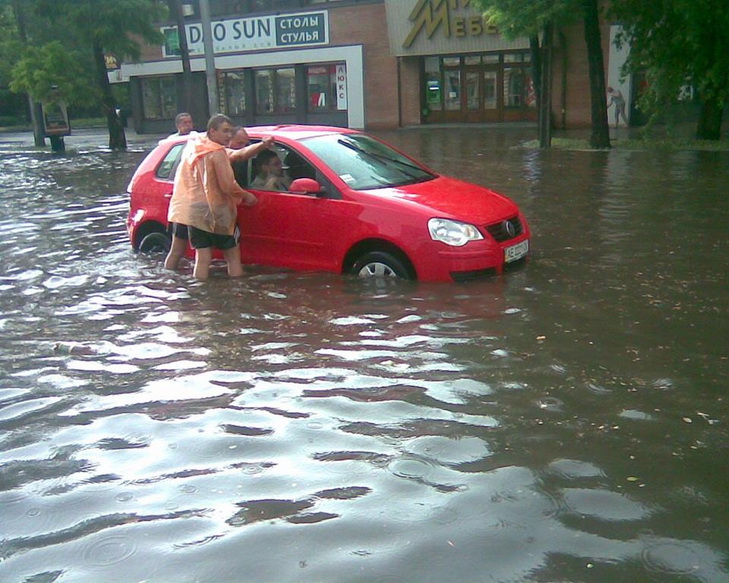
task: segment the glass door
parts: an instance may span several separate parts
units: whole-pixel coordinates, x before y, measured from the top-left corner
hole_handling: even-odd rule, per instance
[[[461,111],[461,71],[456,69],[457,70],[447,70],[444,72],[445,88],[445,111]]]
[[[483,93],[484,97],[483,106],[486,111],[498,109],[498,101],[497,97],[498,93],[498,73],[494,70],[485,70],[483,73]]]

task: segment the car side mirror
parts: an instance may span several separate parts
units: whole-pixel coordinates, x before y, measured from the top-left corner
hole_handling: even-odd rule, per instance
[[[313,194],[315,195],[323,193],[323,187],[315,180],[310,178],[298,178],[292,182],[288,189],[291,192],[307,194]]]

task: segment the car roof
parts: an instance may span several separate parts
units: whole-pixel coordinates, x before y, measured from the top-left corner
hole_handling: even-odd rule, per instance
[[[335,135],[359,133],[358,131],[347,128],[330,126],[298,124],[282,124],[278,125],[258,126],[251,126],[245,128],[250,137],[257,137],[270,136],[276,138],[287,138],[295,141],[312,137],[328,135]]]
[[[280,124],[278,125],[243,126],[251,138],[258,138],[269,137],[286,139],[296,141],[313,137],[331,135],[358,134],[362,132],[352,129],[340,127],[320,125],[294,124]],[[185,142],[191,137],[197,135],[204,135],[204,132],[195,132],[191,134],[183,136],[173,134],[159,140],[159,146],[166,145],[169,149],[172,145]]]

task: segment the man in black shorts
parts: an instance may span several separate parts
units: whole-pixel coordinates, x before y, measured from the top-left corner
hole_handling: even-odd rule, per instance
[[[247,160],[254,157],[262,151],[269,148],[273,142],[272,137],[266,137],[256,144],[250,145],[250,141],[245,128],[237,126],[233,128],[233,135],[228,145],[227,152],[238,184],[244,186],[246,182]],[[171,246],[164,263],[165,268],[173,270],[178,267],[179,262],[187,250],[189,238],[188,233],[188,226],[180,223],[169,222],[168,231],[172,238]],[[240,167],[240,175],[238,169]]]
[[[171,222],[168,226],[168,231],[172,239],[170,247],[164,263],[164,268],[173,270],[176,269],[182,256],[184,255],[188,245],[188,226],[183,224]]]
[[[182,153],[174,184],[173,193],[168,213],[168,221],[175,224],[174,229],[181,233],[182,225],[186,225],[190,244],[195,250],[195,263],[193,274],[196,279],[207,279],[214,247],[221,250],[228,266],[228,274],[233,277],[242,275],[237,220],[239,203],[252,206],[257,202],[255,196],[243,189],[236,183],[226,148],[232,136],[233,128],[231,120],[223,114],[216,114],[209,119],[206,135],[193,138],[189,141]]]

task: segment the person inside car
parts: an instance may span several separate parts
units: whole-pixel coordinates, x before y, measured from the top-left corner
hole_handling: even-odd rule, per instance
[[[288,190],[292,181],[284,173],[282,160],[274,150],[263,150],[255,159],[256,176],[249,187],[264,190],[284,191]]]
[[[268,149],[273,143],[273,138],[267,137],[255,144],[250,144],[250,140],[247,132],[244,127],[240,126],[233,127],[233,135],[228,146],[228,153],[236,180],[240,186],[246,187],[248,178],[247,179],[248,160],[255,157],[261,152]]]

